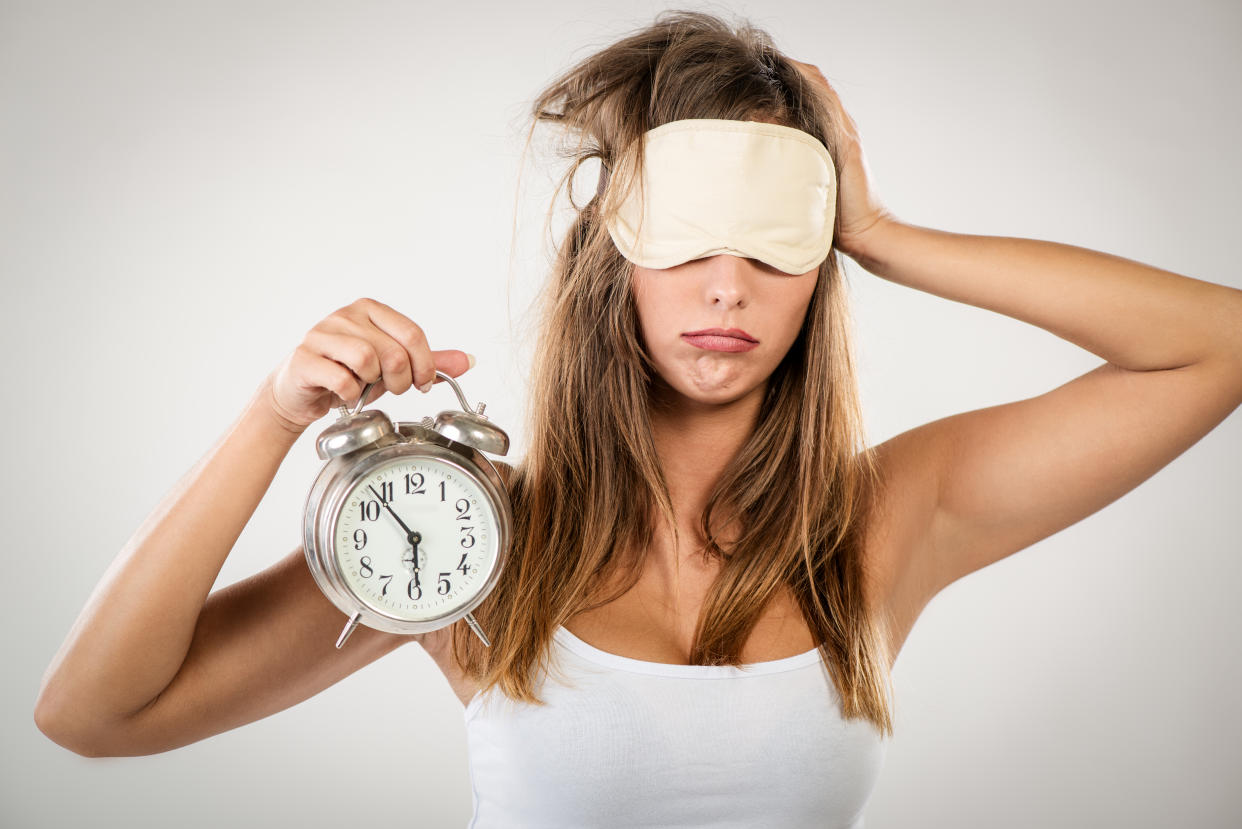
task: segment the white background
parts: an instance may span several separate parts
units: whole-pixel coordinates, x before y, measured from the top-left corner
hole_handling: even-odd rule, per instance
[[[170,753],[144,758],[85,760],[42,737],[31,719],[40,676],[108,563],[170,487],[226,431],[262,378],[329,312],[363,295],[389,303],[425,327],[434,348],[464,348],[480,360],[462,384],[525,449],[522,421],[529,339],[521,315],[547,265],[540,234],[555,157],[529,158],[518,190],[529,101],[555,73],[655,15],[656,4],[588,1],[569,3],[0,3],[0,224],[4,461],[0,506],[5,534],[0,702],[0,823],[6,826],[337,825],[464,826],[471,810],[461,706],[424,652],[408,646],[289,711]],[[1233,601],[1242,577],[1242,418],[1235,414],[1163,471],[1096,515],[943,591],[924,611],[896,664],[897,732],[867,814],[868,827],[1224,827],[1242,824],[1242,717],[1235,703],[1242,673],[1242,618]],[[1242,15],[1236,2],[767,2],[693,7],[750,16],[792,57],[819,65],[856,119],[881,197],[904,220],[948,231],[1049,239],[1106,251],[1214,282],[1242,286],[1237,263]],[[1039,394],[1097,365],[1100,359],[1027,324],[885,282],[849,262],[869,437],[873,443],[939,416]],[[265,567],[297,546],[303,500],[317,469],[315,426],[295,446],[219,577],[221,586]],[[412,420],[455,402],[444,387],[381,403],[394,418]]]

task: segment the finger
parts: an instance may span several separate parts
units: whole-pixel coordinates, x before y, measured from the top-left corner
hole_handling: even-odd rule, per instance
[[[307,389],[325,389],[336,396],[336,405],[353,406],[362,392],[364,383],[349,367],[331,358],[317,352],[312,348],[304,344],[299,346],[296,355],[297,373]],[[372,389],[369,399],[373,399],[384,392],[382,383]]]
[[[330,360],[337,362],[352,373],[360,383],[359,393],[362,385],[385,379],[380,357],[374,344],[363,331],[351,332],[339,332],[326,330],[326,326],[318,326],[309,332],[304,339],[304,345],[314,353]]]
[[[368,318],[375,328],[395,343],[404,353],[410,364],[411,376],[411,384],[421,389],[435,380],[435,361],[423,329],[406,316],[387,305],[370,299],[358,302],[360,306],[367,314]]]
[[[339,393],[334,393],[335,399],[332,404],[333,408],[342,406],[347,409],[352,410],[358,406],[358,399],[364,387],[369,389],[364,406],[369,404],[379,398],[388,391],[383,381],[378,381],[373,384],[364,384],[359,382],[356,377],[343,366],[340,367],[348,372],[353,381],[353,387],[343,396]]]
[[[470,369],[472,356],[466,352],[456,349],[432,351],[436,369],[454,378],[458,377]]]
[[[370,343],[378,358],[380,373],[387,388],[395,394],[401,394],[407,391],[413,383],[414,375],[413,359],[408,348],[371,320],[369,313],[358,317],[342,315],[324,321],[323,330],[356,338]]]
[[[821,84],[827,86],[827,81],[821,70],[815,65],[794,60],[790,60],[801,73],[814,83]]]

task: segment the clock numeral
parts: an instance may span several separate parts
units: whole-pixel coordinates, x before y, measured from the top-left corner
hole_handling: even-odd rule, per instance
[[[406,494],[426,494],[422,488],[424,484],[424,476],[420,473],[408,473],[404,476],[406,488]]]
[[[366,533],[363,529],[359,528],[354,531],[353,539],[355,544],[355,550],[363,550],[367,542],[367,537]]]
[[[380,575],[379,580],[384,582],[383,587],[381,591],[381,596],[385,596],[390,582],[393,577],[392,575]]]
[[[441,502],[444,502],[446,499],[446,491],[445,489],[446,485],[446,481],[441,481],[439,485],[441,492]]]
[[[450,573],[446,572],[440,572],[437,587],[437,592],[441,595],[445,595],[451,591],[451,586],[449,579]]]
[[[360,575],[364,578],[368,578],[373,575],[374,571],[371,565],[371,561],[369,556],[363,556],[360,560]]]
[[[457,500],[455,505],[458,511],[457,520],[470,520],[469,509],[470,505],[468,499],[462,498]]]
[[[364,501],[359,503],[360,511],[360,521],[373,521],[378,520],[381,510],[380,502],[376,500]]]
[[[422,598],[422,590],[419,581],[419,577],[416,572],[414,576],[410,581],[407,587],[407,594],[411,600],[417,600]]]
[[[379,496],[382,503],[386,504],[392,502],[394,496],[393,489],[393,483],[390,481],[380,483]]]
[[[471,568],[467,561],[467,554],[463,552],[461,561],[455,569],[460,571],[464,575],[469,575]]]
[[[463,526],[459,528],[465,535],[459,540],[460,546],[467,548],[474,547],[475,539],[471,532],[474,528],[471,526]]]

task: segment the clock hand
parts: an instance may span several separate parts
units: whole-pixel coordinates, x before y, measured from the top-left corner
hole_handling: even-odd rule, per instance
[[[368,487],[380,502],[388,511],[407,534],[407,537],[413,533],[385,500],[374,489],[369,483]]]
[[[368,484],[368,487],[377,499],[392,516],[406,533],[407,543],[411,544],[413,548],[413,570],[417,571],[419,569],[418,565],[417,548],[419,541],[421,541],[421,535],[408,527],[391,507],[387,501],[381,497],[379,493],[374,490],[374,487]]]
[[[403,558],[403,563],[413,566],[408,569],[414,572],[419,571],[419,563],[418,548],[421,541],[421,535],[416,532],[412,532],[407,538],[407,542],[411,544],[410,558]]]

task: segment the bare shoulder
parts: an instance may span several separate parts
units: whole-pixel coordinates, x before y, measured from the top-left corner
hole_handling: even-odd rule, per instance
[[[464,706],[468,705],[469,701],[479,689],[478,683],[468,677],[454,657],[452,645],[452,632],[465,622],[459,620],[450,625],[425,634],[420,643],[447,680],[454,693]]]
[[[950,415],[903,432],[874,448],[884,485],[879,518],[866,545],[873,595],[890,613],[898,648],[926,603],[947,585],[1001,560],[1097,512],[1156,473],[1236,409],[1242,396],[1236,357],[1220,357],[1168,369],[1132,370],[1106,362],[1040,395]]]

